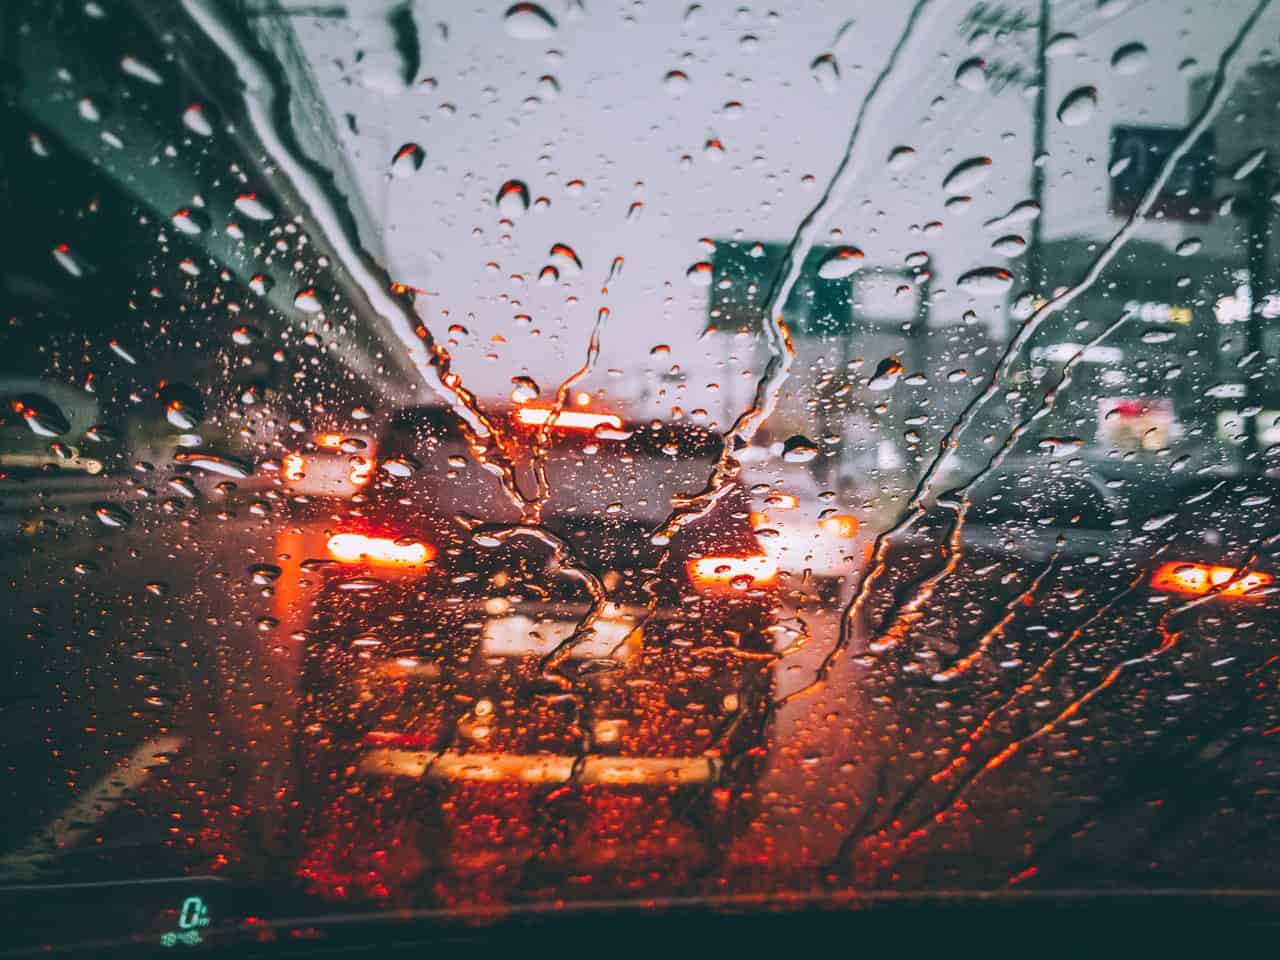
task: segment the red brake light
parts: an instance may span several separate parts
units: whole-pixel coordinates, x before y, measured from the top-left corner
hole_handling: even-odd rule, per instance
[[[343,439],[342,435],[327,433],[318,435],[315,439],[316,446],[328,449],[336,449],[340,448]]]
[[[328,541],[328,550],[333,557],[343,563],[407,567],[424,566],[434,557],[434,549],[427,544],[413,541],[404,541],[352,533],[344,533],[331,536]]]
[[[601,427],[609,427],[621,431],[623,424],[621,418],[612,414],[600,414],[571,410],[563,410],[557,415],[553,426],[559,429],[591,431]],[[539,426],[547,422],[552,412],[549,408],[524,406],[516,410],[516,419],[525,425]]]
[[[1254,571],[1244,572],[1239,568],[1182,561],[1171,561],[1163,564],[1156,570],[1151,579],[1152,590],[1194,596],[1204,595],[1220,587],[1218,595],[1226,597],[1245,597],[1272,582],[1273,578],[1270,574]]]
[[[689,561],[687,567],[690,578],[696,586],[703,587],[733,586],[742,589],[767,586],[776,579],[778,572],[777,564],[766,555],[753,555],[744,557],[705,557]]]

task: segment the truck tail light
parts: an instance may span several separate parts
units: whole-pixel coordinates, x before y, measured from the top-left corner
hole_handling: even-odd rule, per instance
[[[691,581],[700,588],[732,587],[742,589],[758,588],[770,585],[776,580],[778,572],[777,564],[765,554],[735,557],[704,557],[689,561],[687,568]]]
[[[1151,588],[1158,591],[1193,596],[1201,596],[1216,590],[1219,596],[1240,598],[1253,595],[1255,591],[1270,584],[1274,578],[1269,574],[1255,571],[1243,572],[1241,568],[1184,561],[1172,561],[1162,564],[1151,577]]]
[[[434,556],[434,549],[429,545],[421,542],[369,536],[353,533],[340,533],[330,537],[327,544],[329,552],[338,562],[353,564],[365,564],[381,566],[411,567],[426,566]]]
[[[610,428],[621,431],[623,425],[621,418],[612,414],[600,414],[569,410],[562,410],[555,418],[553,427],[563,430],[592,431],[601,428]],[[526,407],[519,408],[516,412],[516,419],[524,425],[539,426],[547,422],[551,417],[552,410],[541,407]]]

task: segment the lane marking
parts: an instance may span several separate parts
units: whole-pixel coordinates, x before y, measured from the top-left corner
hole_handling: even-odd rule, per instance
[[[186,885],[203,883],[226,884],[230,882],[226,877],[215,875],[194,875],[185,876],[95,881],[4,885],[0,886],[0,893],[85,889],[128,887],[181,884]]]
[[[148,740],[114,765],[112,770],[105,774],[19,849],[0,858],[0,879],[28,879],[36,876],[40,867],[52,861],[56,855],[72,848],[98,823],[116,810],[126,796],[141,786],[151,772],[150,766],[165,755],[175,753],[185,742],[183,737],[171,734]]]

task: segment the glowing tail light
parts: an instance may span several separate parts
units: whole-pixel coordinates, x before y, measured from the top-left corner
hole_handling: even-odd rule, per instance
[[[838,514],[824,518],[819,521],[820,528],[830,536],[840,539],[851,539],[855,537],[859,529],[859,522],[854,516]]]
[[[744,589],[769,585],[777,578],[778,568],[774,560],[763,554],[743,557],[704,557],[688,562],[688,570],[691,580],[699,587],[729,586]]]
[[[1216,590],[1218,595],[1226,597],[1244,597],[1271,583],[1274,578],[1269,574],[1253,571],[1243,572],[1238,568],[1181,561],[1173,561],[1162,564],[1154,573],[1151,580],[1152,590],[1194,596],[1204,595]]]
[[[304,478],[305,474],[306,460],[301,454],[294,452],[286,455],[282,460],[282,474],[284,479],[288,481],[298,481]]]
[[[556,416],[553,426],[559,429],[589,431],[602,427],[608,427],[620,431],[623,426],[621,418],[612,414],[601,414],[570,410],[563,410]],[[539,426],[547,422],[553,412],[547,408],[526,406],[516,410],[516,419],[521,423],[533,426]]]
[[[351,533],[332,535],[328,541],[328,549],[331,555],[340,562],[353,564],[360,563],[385,566],[413,567],[426,565],[433,557],[434,551],[429,545],[419,542],[400,541],[388,538],[374,537]]]
[[[340,434],[321,434],[315,437],[315,442],[317,446],[327,449],[338,449],[341,447],[343,438]]]

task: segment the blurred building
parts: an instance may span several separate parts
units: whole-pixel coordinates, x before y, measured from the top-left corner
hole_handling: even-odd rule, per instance
[[[1239,462],[1245,430],[1243,412],[1257,406],[1260,447],[1280,439],[1273,424],[1280,412],[1280,376],[1274,359],[1280,344],[1280,298],[1276,297],[1277,253],[1271,235],[1276,219],[1274,156],[1280,143],[1280,65],[1265,61],[1250,68],[1229,93],[1210,131],[1186,151],[1147,217],[1151,226],[1174,227],[1130,239],[1100,277],[1058,318],[1053,318],[1037,336],[1023,380],[1050,380],[1070,358],[1083,350],[1069,388],[1058,400],[1045,428],[1077,436],[1091,455],[1100,460],[1161,463],[1187,457],[1196,464]],[[1113,227],[1131,214],[1208,99],[1214,78],[1206,73],[1191,80],[1186,127],[1115,125],[1111,131],[1109,215]],[[1107,237],[1098,235],[1066,237],[1045,243],[1048,287],[1056,291],[1079,282],[1099,256]],[[1123,316],[1129,319],[1105,340],[1091,344],[1089,339]]]
[[[1242,343],[1239,324],[1225,322],[1242,282],[1240,258],[1213,256],[1202,250],[1182,257],[1161,243],[1134,240],[1060,317],[1052,318],[1031,348],[1026,376],[1043,381],[1055,380],[1065,364],[1078,355],[1070,389],[1062,393],[1045,428],[1078,437],[1093,456],[1155,461],[1189,456],[1195,461],[1210,460],[1222,454],[1218,425],[1221,412],[1239,404],[1230,385],[1239,379],[1235,367]],[[1097,258],[1102,242],[1087,238],[1069,238],[1045,244],[1051,286],[1058,289],[1078,282]],[[1108,336],[1098,336],[1123,317],[1123,323]]]
[[[813,462],[819,479],[886,472],[914,477],[999,354],[987,325],[971,313],[944,309],[931,294],[931,266],[923,254],[905,269],[864,264],[846,246],[816,246],[808,253],[781,314],[795,352],[794,375],[785,385],[776,410],[756,442],[777,442],[794,433],[814,434],[829,455]],[[784,243],[741,238],[715,241],[706,322],[708,331],[720,340],[725,356],[756,350],[771,291],[785,256]],[[722,413],[728,423],[751,399],[740,386],[738,395],[726,391]]]

